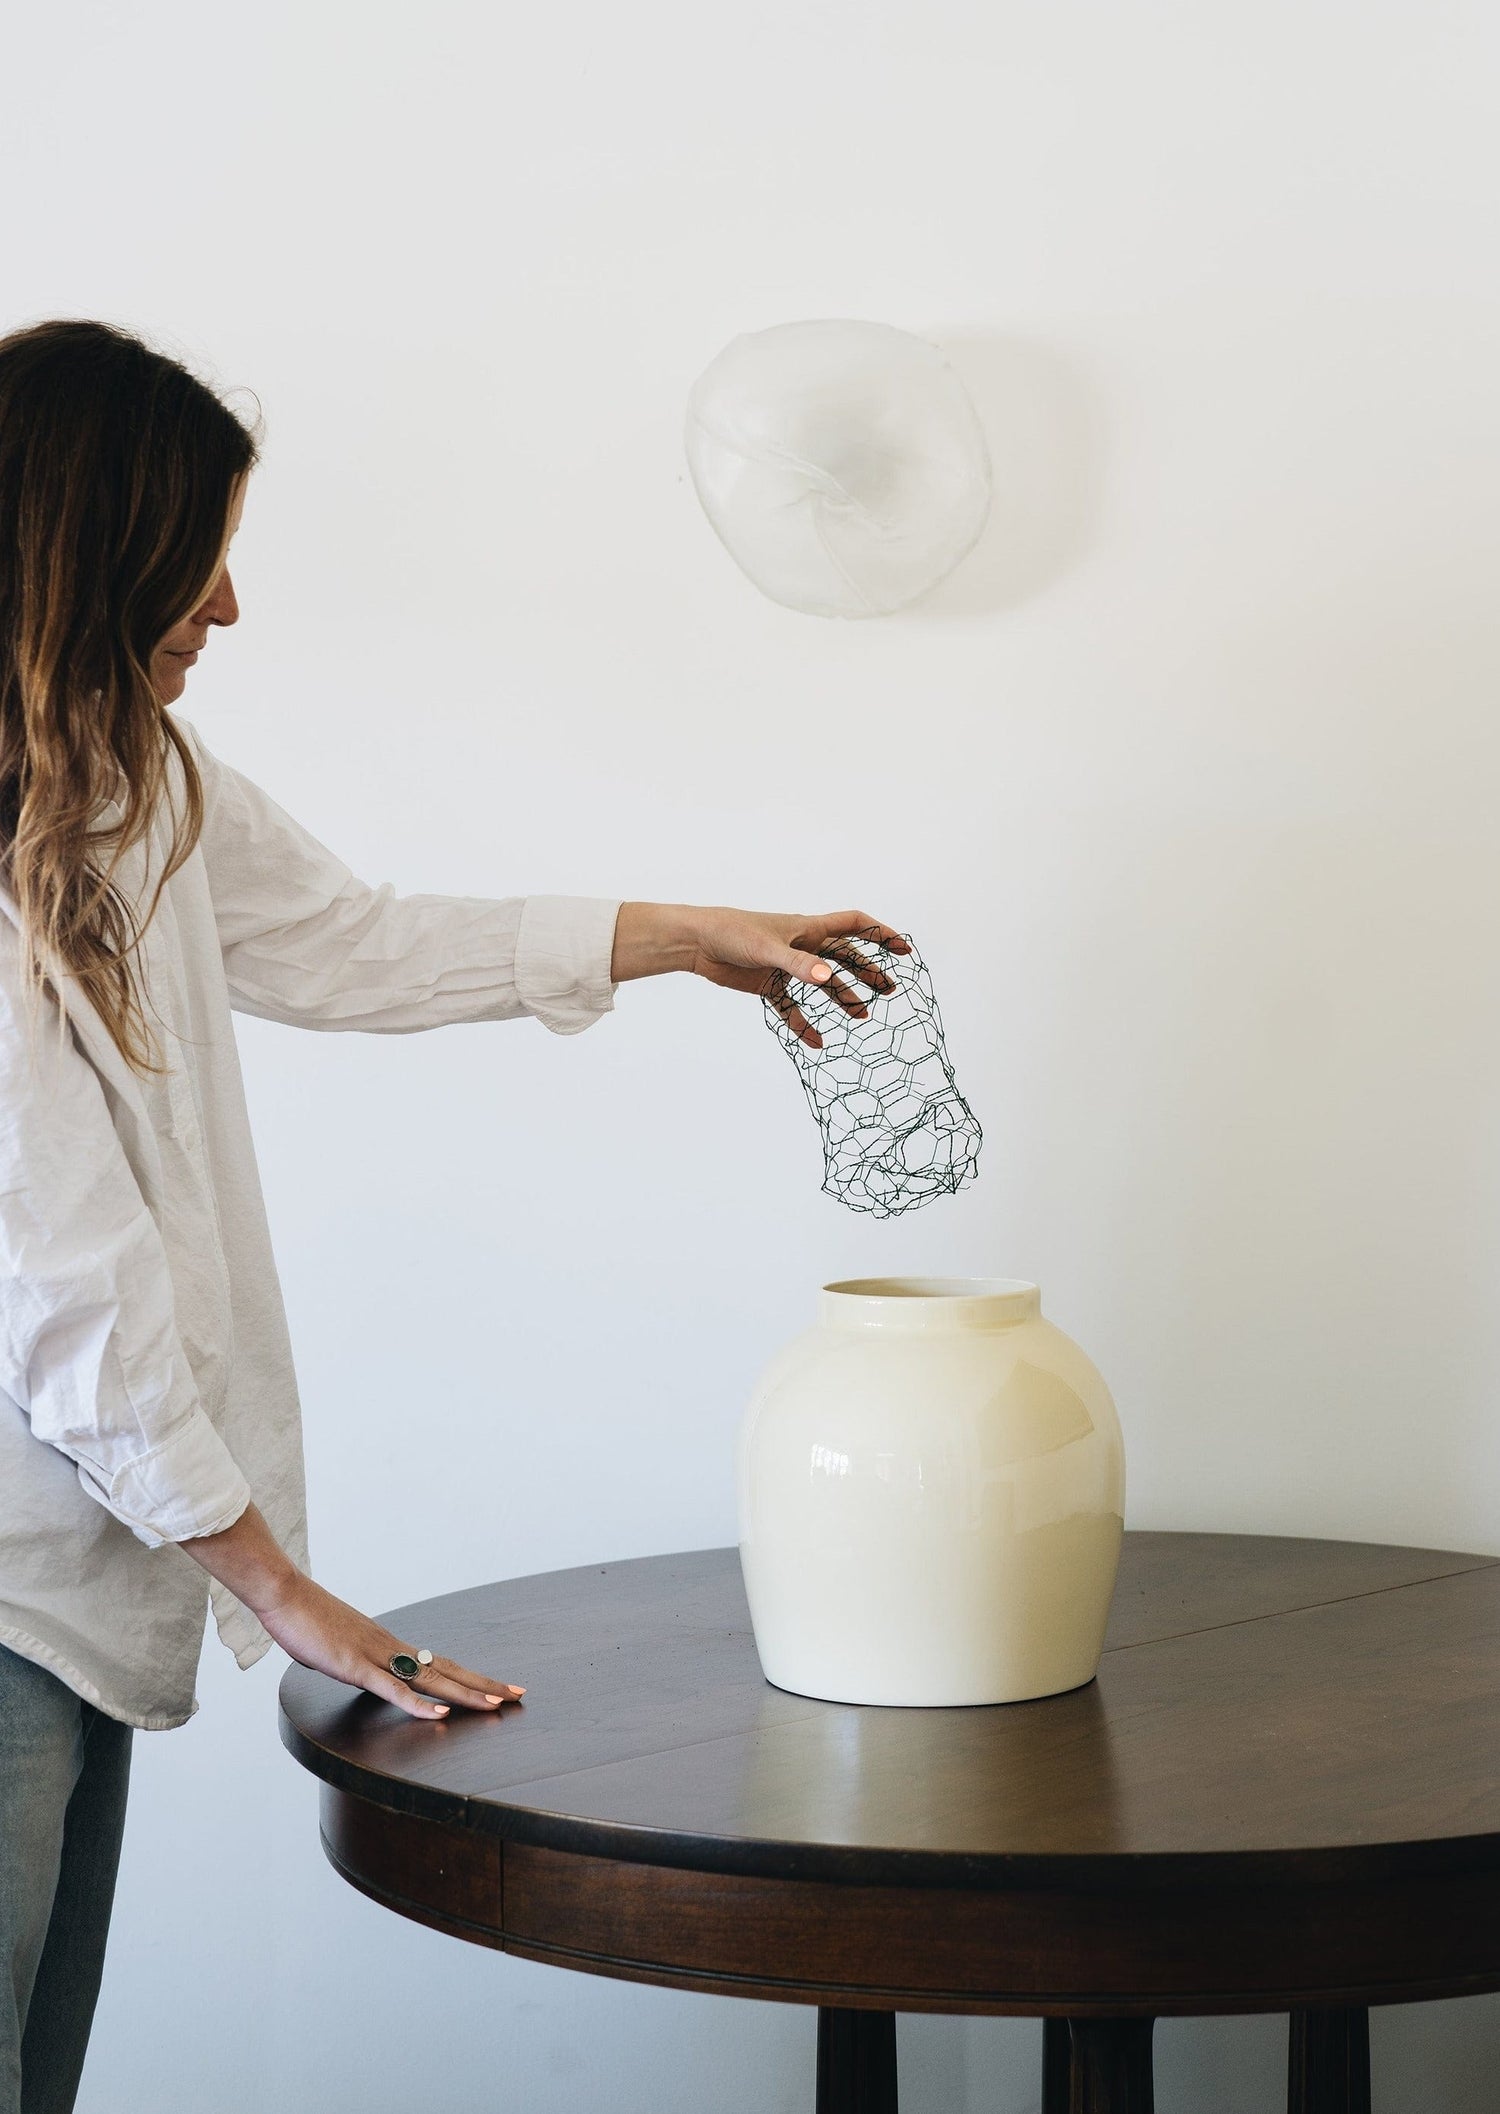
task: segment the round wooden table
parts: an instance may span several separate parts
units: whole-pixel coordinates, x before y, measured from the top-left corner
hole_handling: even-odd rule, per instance
[[[517,1579],[425,1602],[386,1618],[402,1638],[529,1687],[523,1706],[424,1723],[294,1665],[281,1685],[283,1739],[322,1784],[322,1842],[337,1871],[386,1906],[458,1936],[539,1961],[664,1985],[819,2005],[819,2114],[893,2114],[896,2011],[1041,2015],[1046,2114],[1140,2114],[1151,2107],[1151,2023],[1159,2015],[1290,2012],[1289,2105],[1300,2114],[1369,2109],[1367,2006],[1500,1989],[1500,1559],[1392,1547],[1241,1536],[1129,1533],[1098,1681],[1064,1696],[1009,1707],[916,1711],[826,1705],[771,1688],[761,1676],[733,1549],[674,1555]]]

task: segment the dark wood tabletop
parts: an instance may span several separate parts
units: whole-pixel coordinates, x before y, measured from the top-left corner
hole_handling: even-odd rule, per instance
[[[323,1843],[343,1876],[389,1906],[466,1938],[575,1969],[822,2006],[820,2107],[894,2108],[893,2012],[911,2010],[1029,2014],[1072,2022],[1048,2038],[1050,2110],[1149,2107],[1149,2024],[1157,2015],[1282,2010],[1292,2013],[1291,2104],[1307,2110],[1368,2104],[1365,2005],[1500,1989],[1500,1560],[1485,1556],[1267,1537],[1129,1533],[1099,1679],[1064,1696],[1002,1707],[910,1711],[825,1704],[770,1688],[757,1661],[735,1551],[718,1550],[600,1565],[475,1588],[387,1616],[401,1637],[528,1688],[524,1705],[426,1723],[296,1666],[281,1684],[283,1740],[323,1784]]]

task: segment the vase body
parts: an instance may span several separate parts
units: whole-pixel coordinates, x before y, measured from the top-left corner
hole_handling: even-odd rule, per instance
[[[766,1678],[779,1688],[839,1702],[935,1707],[1020,1701],[1079,1687],[1098,1671],[1123,1529],[1124,1457],[1118,1417],[1103,1378],[1079,1348],[1041,1316],[1037,1287],[1011,1280],[871,1279],[826,1286],[817,1325],[787,1347],[764,1373],[742,1424],[739,1455],[741,1557],[756,1640]]]

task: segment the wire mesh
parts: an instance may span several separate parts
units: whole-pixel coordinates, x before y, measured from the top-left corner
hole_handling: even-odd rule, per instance
[[[975,1177],[983,1131],[956,1083],[929,970],[908,935],[906,955],[894,951],[870,930],[822,951],[847,967],[861,961],[877,965],[894,987],[884,994],[860,991],[868,1017],[855,1019],[825,987],[775,975],[763,998],[767,1021],[798,1071],[807,1100],[818,1122],[824,1154],[823,1192],[854,1210],[885,1218],[915,1209],[956,1192]],[[822,1037],[822,1048],[810,1048],[798,1035],[789,1017],[795,1008]]]

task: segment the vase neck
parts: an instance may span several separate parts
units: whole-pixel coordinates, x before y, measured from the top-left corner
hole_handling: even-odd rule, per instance
[[[819,1309],[823,1324],[844,1329],[877,1329],[910,1332],[1003,1329],[1034,1319],[1040,1314],[1040,1295],[1037,1285],[1021,1280],[896,1277],[839,1281],[823,1287]]]

